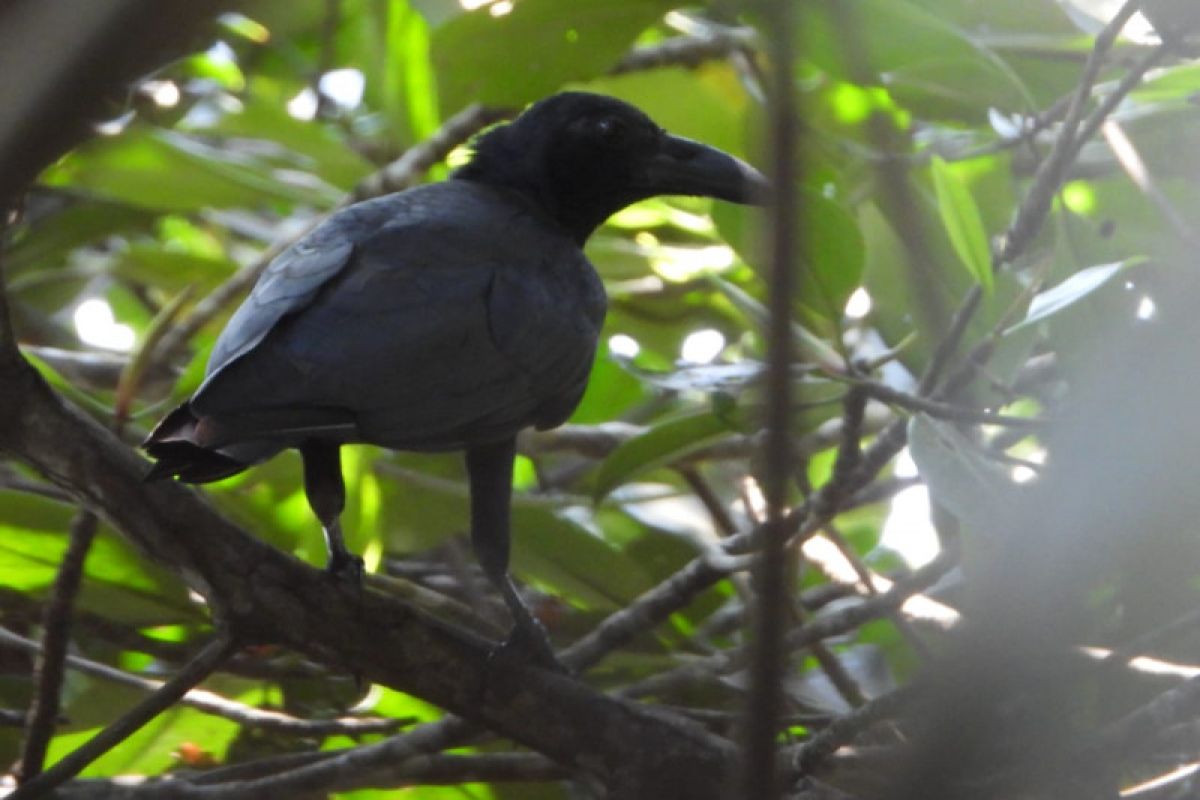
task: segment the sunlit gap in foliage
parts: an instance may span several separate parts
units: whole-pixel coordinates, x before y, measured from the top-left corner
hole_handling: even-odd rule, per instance
[[[1012,468],[1010,475],[1014,482],[1020,484],[1028,483],[1037,478],[1038,473],[1035,465],[1041,465],[1045,463],[1046,453],[1043,449],[1039,449],[1031,453],[1021,455],[1021,458],[1029,463],[1028,465],[1024,464],[1018,464]]]
[[[804,557],[832,580],[839,583],[860,586],[865,592],[868,587],[862,586],[858,571],[846,557],[839,546],[823,534],[818,534],[806,540],[800,547]],[[913,595],[900,606],[906,615],[947,628],[959,621],[959,613],[952,608],[924,595]],[[752,519],[760,520],[765,517],[766,503],[760,487],[752,476],[744,476],[742,486],[741,499],[733,503],[735,513],[748,514]],[[880,575],[872,573],[871,580],[875,591],[882,593],[892,589],[894,582]],[[928,517],[928,498],[925,494],[925,516],[903,524],[917,526],[924,524],[932,532]],[[910,473],[915,475],[917,469],[909,457]],[[934,538],[933,554],[926,559],[931,561],[937,549]],[[885,546],[898,551],[898,546],[880,543]],[[897,517],[894,504],[892,517]],[[911,563],[902,551],[901,556]]]
[[[735,263],[735,257],[732,248],[726,245],[712,245],[700,247],[682,247],[660,246],[654,249],[651,255],[651,266],[655,273],[670,282],[680,283],[695,279],[706,274],[725,271]],[[638,243],[643,244],[645,240],[644,236]]]
[[[1151,296],[1143,295],[1140,300],[1136,312],[1136,316],[1138,320],[1147,321],[1153,319],[1156,315],[1157,311],[1157,307]]]
[[[848,560],[840,547],[824,535],[816,535],[805,541],[801,548],[805,558],[819,569],[822,573],[837,583],[859,586],[862,591],[867,591],[854,564]],[[960,616],[956,610],[938,601],[924,595],[913,595],[900,606],[908,617],[925,621],[948,629],[958,621]],[[893,581],[872,573],[871,582],[875,592],[882,593],[889,591],[894,585]]]
[[[862,319],[871,311],[872,305],[872,299],[864,287],[859,287],[850,295],[844,309],[844,314],[847,319],[856,320]]]
[[[80,303],[75,309],[73,317],[77,335],[83,343],[95,347],[124,352],[132,351],[135,341],[135,333],[131,327],[116,322],[112,308],[106,300],[99,298],[90,298]]]
[[[225,65],[236,65],[237,61],[237,56],[235,51],[224,41],[218,39],[205,53],[205,57],[210,61],[216,64]]]
[[[341,108],[349,110],[355,108],[361,103],[365,88],[365,76],[360,70],[351,68],[343,68],[329,71],[323,74],[318,82],[319,91]]]
[[[1060,4],[1076,24],[1082,29],[1092,34],[1096,34],[1113,19],[1124,4],[1124,0],[1066,0]],[[1139,44],[1155,44],[1159,42],[1159,38],[1147,18],[1139,11],[1134,14],[1125,25],[1121,32],[1123,38]]]
[[[1179,663],[1149,656],[1139,655],[1122,659],[1123,663],[1130,671],[1150,675],[1168,677],[1186,680],[1200,677],[1200,666]],[[1114,651],[1103,647],[1086,646],[1079,649],[1086,655],[1097,661],[1105,661],[1113,655]]]
[[[322,75],[318,81],[318,88],[322,95],[330,100],[342,110],[352,110],[360,105],[365,91],[365,76],[359,69],[343,68],[328,71]],[[318,96],[312,87],[306,87],[288,101],[287,106],[289,116],[302,121],[309,121],[315,118],[318,108]]]
[[[318,106],[317,96],[311,87],[306,87],[288,101],[287,106],[288,114],[295,119],[302,121],[310,121],[315,118]]]
[[[98,134],[102,136],[115,136],[123,133],[136,116],[135,110],[129,110],[118,117],[100,122],[93,126],[93,130]]]
[[[700,329],[689,334],[683,341],[680,351],[680,358],[682,362],[690,364],[708,364],[718,357],[725,347],[726,343],[725,337],[721,332],[714,329]]]
[[[459,4],[464,10],[473,11],[487,7],[490,14],[494,17],[500,17],[506,15],[512,11],[514,6],[513,0],[459,0]]]
[[[615,334],[608,341],[608,348],[610,353],[618,358],[629,359],[635,358],[640,353],[640,346],[638,342],[630,336],[623,334]]]
[[[173,81],[153,79],[144,82],[139,86],[140,91],[150,98],[156,105],[162,108],[171,108],[177,105],[181,99],[181,93],[177,84]]]
[[[884,526],[880,544],[898,554],[911,568],[917,568],[930,562],[937,556],[939,549],[936,533],[930,519],[930,502],[927,488],[923,484],[906,488],[896,494],[892,501],[890,511]],[[917,468],[906,448],[896,460],[894,471],[896,477],[913,477],[917,475]]]
[[[1191,762],[1174,768],[1163,774],[1144,782],[1121,791],[1119,796],[1123,798],[1156,797],[1176,797],[1187,796],[1182,794],[1163,794],[1163,790],[1172,784],[1187,780],[1200,769],[1200,762]],[[1191,784],[1190,783],[1178,788],[1183,788]]]

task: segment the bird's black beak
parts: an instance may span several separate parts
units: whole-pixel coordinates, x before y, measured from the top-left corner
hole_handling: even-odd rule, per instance
[[[689,139],[668,135],[664,136],[659,150],[640,171],[638,189],[645,191],[647,195],[680,195],[707,196],[741,204],[762,205],[767,202],[770,187],[766,178],[752,166],[720,150]]]

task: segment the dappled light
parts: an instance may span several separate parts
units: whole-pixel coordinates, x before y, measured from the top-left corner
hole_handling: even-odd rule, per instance
[[[287,797],[543,800],[1050,800],[1195,797],[1200,759],[1200,421],[1200,11],[1192,0],[787,0],[689,5],[628,0],[303,0],[270,3],[39,0],[0,8],[0,571],[0,796]]]

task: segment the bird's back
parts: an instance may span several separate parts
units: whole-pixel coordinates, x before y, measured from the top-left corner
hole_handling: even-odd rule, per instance
[[[215,444],[267,439],[286,447],[308,437],[370,442],[400,449],[449,449],[510,436],[527,425],[553,426],[569,416],[584,389],[604,311],[604,292],[594,271],[572,238],[516,194],[458,179],[355,205],[338,213],[273,263],[220,338],[209,365],[209,376],[190,404],[194,414],[209,419]]]

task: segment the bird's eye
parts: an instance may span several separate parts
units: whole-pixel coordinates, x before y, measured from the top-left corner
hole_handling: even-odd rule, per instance
[[[628,125],[622,120],[615,117],[604,117],[597,120],[594,124],[594,132],[597,139],[606,144],[613,144],[618,143],[624,139],[628,132]]]

